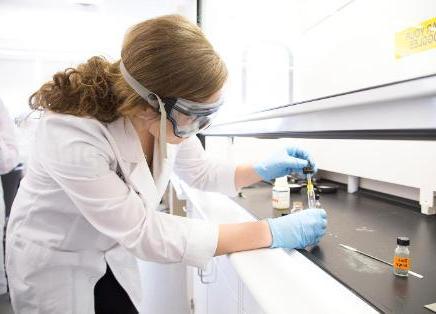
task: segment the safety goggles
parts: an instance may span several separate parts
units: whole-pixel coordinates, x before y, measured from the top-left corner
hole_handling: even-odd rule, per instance
[[[182,138],[186,138],[191,136],[208,127],[217,113],[219,108],[223,104],[223,100],[221,97],[217,102],[210,104],[202,104],[179,98],[163,98],[164,106],[167,114],[167,118],[173,125],[175,136]]]
[[[212,120],[216,115],[218,110],[223,105],[223,99],[222,97],[217,101],[213,103],[199,103],[180,98],[168,97],[161,98],[156,94],[150,91],[143,86],[129,74],[121,60],[120,65],[120,69],[121,73],[128,84],[144,99],[152,106],[161,113],[162,119],[165,117],[172,123],[174,130],[174,134],[178,137],[183,138],[187,138],[206,128],[211,124]]]

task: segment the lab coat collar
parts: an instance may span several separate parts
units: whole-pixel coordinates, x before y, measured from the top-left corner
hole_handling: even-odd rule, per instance
[[[133,167],[121,168],[125,176],[135,188],[138,193],[143,196],[144,201],[153,207],[158,205],[164,193],[169,180],[179,145],[167,144],[167,159],[161,159],[161,154],[159,145],[159,141],[155,140],[154,144],[153,161],[153,176],[147,165],[138,135],[131,122],[128,118],[120,118],[107,126],[114,140],[121,159],[128,163],[134,164]]]
[[[144,155],[139,137],[131,122],[129,118],[125,117],[122,117],[107,125],[108,129],[114,139],[121,154],[121,158],[125,161],[132,163],[138,163],[142,161]]]
[[[142,161],[144,157],[144,154],[139,137],[134,127],[129,118],[125,117],[121,117],[115,121],[106,125],[117,146],[121,154],[121,158],[127,162],[138,163]],[[168,163],[163,159],[162,159],[159,145],[156,139],[154,143],[153,162],[153,176],[159,175],[161,163]],[[167,144],[167,160],[173,160],[176,152],[180,144]]]
[[[109,123],[107,127],[109,131],[114,139],[121,154],[121,158],[125,161],[133,163],[138,163],[142,161],[144,157],[144,153],[141,146],[141,142],[137,133],[132,123],[129,118],[125,117],[121,117],[113,122]]]

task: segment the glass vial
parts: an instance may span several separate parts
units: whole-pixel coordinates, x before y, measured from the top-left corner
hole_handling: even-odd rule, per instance
[[[272,205],[274,209],[283,210],[288,210],[290,206],[290,190],[289,185],[287,180],[287,176],[283,176],[285,177],[276,178],[275,181],[272,191]]]
[[[397,246],[395,250],[395,252],[393,264],[393,271],[395,275],[400,276],[406,277],[407,276],[411,266],[411,264],[409,248],[410,241],[408,237],[398,237],[397,240]]]
[[[304,209],[303,204],[303,202],[298,201],[294,201],[296,202],[293,202],[293,206],[290,212],[293,213],[299,212],[300,211]]]
[[[317,192],[315,195],[315,208],[322,208],[322,206],[320,200],[320,196]]]

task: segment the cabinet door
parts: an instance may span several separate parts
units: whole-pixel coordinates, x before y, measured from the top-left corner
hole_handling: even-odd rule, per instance
[[[215,268],[216,275],[208,285],[208,314],[220,314],[224,313],[229,314],[235,314],[239,313],[238,306],[238,284],[239,280],[230,263],[228,260],[227,256],[215,257]]]
[[[188,287],[188,295],[190,295],[190,301],[191,314],[207,314],[207,285],[202,282],[200,277],[198,268],[188,266],[187,276],[189,276],[188,283],[191,287]],[[202,218],[191,202],[187,201],[187,215],[189,218],[202,219]]]
[[[244,284],[243,287],[242,299],[243,313],[246,314],[264,314],[264,313],[261,308],[248,289]]]
[[[191,272],[192,280],[192,287],[191,314],[207,314],[208,312],[207,306],[208,301],[207,290],[207,285],[201,282],[200,278],[198,274],[197,268],[191,267],[189,268],[193,271]]]
[[[191,280],[187,279],[192,291],[188,286],[188,295],[191,295],[192,302],[191,313],[196,314],[263,314],[263,312],[240,279],[227,256],[220,256],[214,258],[203,272],[194,267],[188,267],[188,275]],[[203,218],[193,204],[188,201],[187,208],[188,217],[192,218],[203,219]]]

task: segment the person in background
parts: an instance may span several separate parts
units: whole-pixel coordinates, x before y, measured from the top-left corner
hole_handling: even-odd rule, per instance
[[[6,264],[13,308],[16,313],[77,313],[137,313],[141,306],[141,286],[136,258],[163,263],[181,263],[204,268],[214,256],[240,251],[271,247],[300,248],[317,244],[326,231],[326,212],[322,209],[309,209],[296,214],[260,221],[219,225],[201,220],[170,215],[156,210],[164,193],[172,171],[189,185],[198,189],[236,195],[239,188],[264,180],[269,180],[295,172],[299,172],[312,161],[307,153],[297,148],[285,147],[276,154],[254,164],[236,165],[209,160],[195,134],[209,125],[212,118],[222,104],[222,89],[227,77],[227,68],[199,28],[181,16],[171,15],[148,20],[133,26],[125,36],[120,59],[112,63],[100,57],[93,57],[77,67],[57,73],[30,98],[30,107],[44,112],[37,129],[26,172],[16,196],[8,226]]]
[[[0,100],[0,175],[6,174],[15,168],[18,164],[18,150],[14,126],[8,112],[1,99]],[[7,289],[4,262],[3,236],[5,225],[5,206],[3,198],[3,191],[1,183],[0,186],[0,294],[6,293]]]

